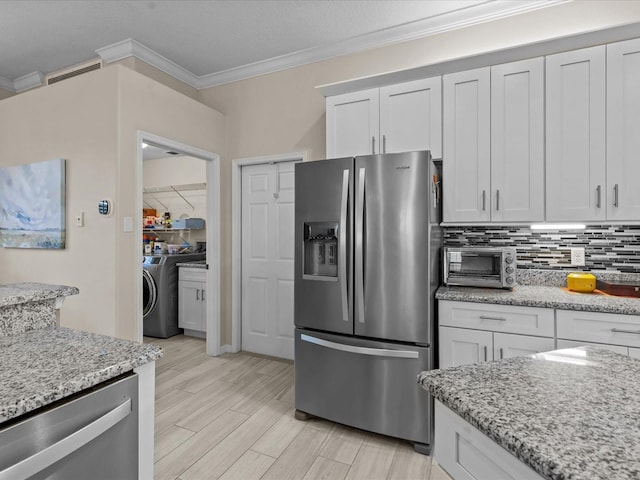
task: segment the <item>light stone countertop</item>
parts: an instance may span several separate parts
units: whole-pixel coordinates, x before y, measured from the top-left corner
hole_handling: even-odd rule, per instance
[[[149,344],[140,344],[125,340],[64,328],[51,327],[0,338],[0,425],[4,422],[118,376],[159,358],[163,355],[162,348]]]
[[[441,286],[436,293],[436,299],[443,300],[537,307],[584,311],[595,312],[640,315],[640,298],[623,297],[594,293],[582,293],[572,292],[562,287],[566,286],[566,272],[535,270],[518,270],[518,285],[511,290],[455,286]],[[597,278],[610,281],[640,281],[640,275],[633,274],[598,273],[594,272]]]
[[[496,361],[422,372],[418,376],[418,382],[437,399],[465,420],[546,478],[553,480],[634,480],[640,477],[640,360],[588,346]]]
[[[0,285],[0,307],[38,301],[46,300],[78,294],[79,290],[75,287],[39,283],[26,282],[22,283],[17,283]]]

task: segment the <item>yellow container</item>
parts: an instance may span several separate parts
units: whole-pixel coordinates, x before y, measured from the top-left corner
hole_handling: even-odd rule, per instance
[[[589,293],[594,291],[596,287],[596,277],[592,274],[588,273],[574,272],[567,275],[567,285],[568,289],[577,292],[585,293]]]

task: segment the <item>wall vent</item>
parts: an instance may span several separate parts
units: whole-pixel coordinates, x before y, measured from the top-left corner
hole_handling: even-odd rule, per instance
[[[103,68],[103,62],[101,58],[90,62],[74,66],[68,69],[52,73],[46,76],[46,85],[50,85],[85,73]]]

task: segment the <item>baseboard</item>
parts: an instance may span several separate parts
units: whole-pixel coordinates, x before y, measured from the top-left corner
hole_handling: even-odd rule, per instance
[[[220,354],[231,353],[238,353],[233,351],[233,348],[231,344],[225,344],[220,347]]]

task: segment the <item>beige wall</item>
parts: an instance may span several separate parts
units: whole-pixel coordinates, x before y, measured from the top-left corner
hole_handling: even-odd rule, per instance
[[[222,230],[225,255],[231,255],[231,160],[241,158],[301,151],[307,151],[307,158],[311,160],[325,158],[325,98],[314,88],[320,85],[426,65],[548,39],[640,21],[640,1],[576,1],[522,15],[474,26],[370,51],[336,58],[250,79],[201,90],[200,100],[226,115],[228,123],[228,160],[222,163]],[[223,297],[223,320],[230,324],[230,297]],[[226,292],[230,292],[230,268],[225,264],[223,280]]]
[[[210,108],[128,68],[114,65],[66,81],[20,94],[0,102],[0,165],[14,165],[61,157],[67,159],[67,248],[63,250],[0,249],[0,283],[31,281],[72,285],[80,288],[80,294],[67,300],[61,312],[61,325],[131,339],[138,339],[136,293],[141,283],[139,257],[141,242],[141,215],[136,206],[137,192],[142,182],[137,163],[137,131],[141,130],[225,156],[225,117]],[[104,198],[111,199],[115,208],[109,217],[97,215],[97,201]],[[133,232],[123,232],[123,217],[131,217],[138,222]],[[85,212],[85,227],[77,228],[72,220],[79,211]]]
[[[67,216],[66,248],[62,250],[0,249],[0,283],[30,281],[78,286],[81,294],[67,299],[61,311],[61,324],[65,326],[111,335],[115,334],[115,246],[116,234],[114,217],[100,217],[97,212],[97,201],[102,198],[116,199],[117,143],[117,73],[114,69],[86,74],[45,88],[34,89],[0,101],[0,166],[17,165],[57,158],[66,158],[66,207]],[[72,217],[83,210],[85,214],[85,227],[76,227]]]
[[[129,57],[114,63],[116,64],[120,64],[152,79],[184,94],[196,100],[200,99],[198,90],[154,67],[145,62],[134,57]]]
[[[0,88],[0,100],[10,97],[14,95],[14,93],[9,91],[2,88]]]

